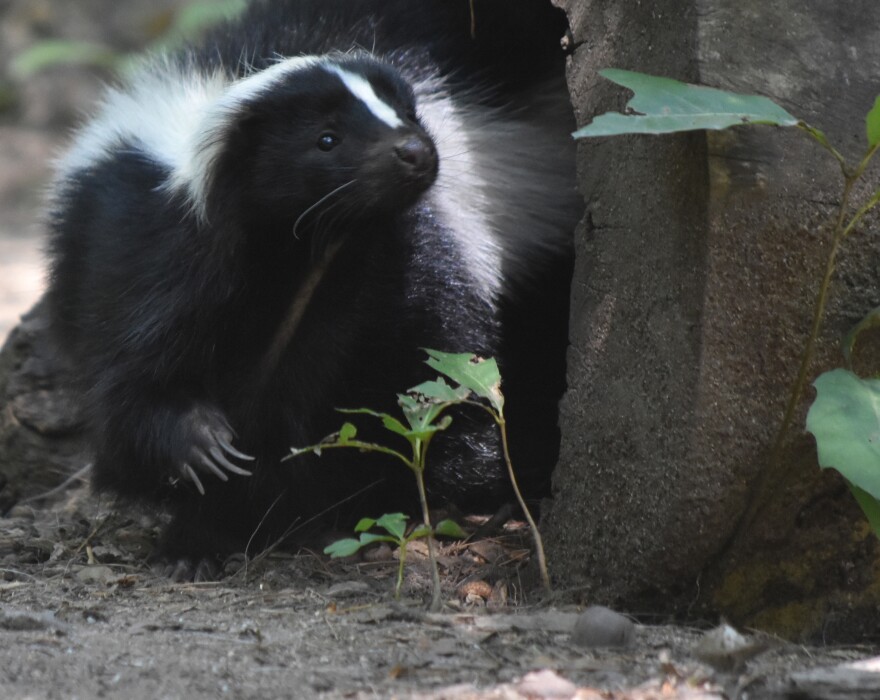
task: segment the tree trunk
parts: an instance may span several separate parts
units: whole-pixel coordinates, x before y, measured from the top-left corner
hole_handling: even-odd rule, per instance
[[[693,614],[695,603],[738,621],[797,636],[818,630],[851,637],[877,623],[880,594],[871,574],[878,563],[878,545],[839,476],[818,471],[813,440],[802,429],[812,391],[806,392],[780,460],[771,465],[770,453],[807,334],[830,242],[829,230],[843,186],[837,162],[799,131],[752,127],[724,131],[660,137],[634,136],[583,142],[578,163],[588,210],[578,232],[569,360],[569,387],[562,409],[563,443],[552,509],[544,525],[552,571],[562,587],[583,587],[585,598],[633,610]],[[624,105],[627,93],[597,76],[604,67],[626,68],[770,97],[821,130],[853,161],[865,150],[864,117],[872,103],[880,46],[876,11],[868,0],[830,7],[820,1],[680,0],[645,2],[569,0],[558,3],[569,12],[575,49],[569,67],[569,83],[579,124]],[[837,272],[825,326],[810,378],[838,363],[838,338],[877,303],[874,287],[880,248],[863,234],[849,240]]]

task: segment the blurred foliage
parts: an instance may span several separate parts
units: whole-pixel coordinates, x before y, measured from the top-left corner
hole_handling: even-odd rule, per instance
[[[10,75],[17,79],[25,79],[43,70],[60,65],[78,65],[124,72],[137,57],[137,53],[122,51],[102,43],[54,38],[37,42],[14,58],[10,67]],[[144,48],[150,51],[170,50],[197,36],[211,27],[241,12],[246,4],[246,0],[193,0],[178,9],[159,12],[147,28],[148,41]],[[4,105],[2,84],[0,85],[0,110]]]

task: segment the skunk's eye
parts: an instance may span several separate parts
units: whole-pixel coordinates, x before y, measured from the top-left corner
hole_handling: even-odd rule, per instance
[[[326,152],[331,150],[341,143],[341,139],[335,134],[331,132],[324,132],[318,137],[317,145],[319,149]]]

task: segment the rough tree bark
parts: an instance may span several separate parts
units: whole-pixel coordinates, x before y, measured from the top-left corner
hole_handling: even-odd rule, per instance
[[[837,163],[799,132],[747,127],[726,132],[665,137],[625,137],[582,144],[578,162],[588,211],[577,233],[577,265],[573,293],[569,385],[562,412],[563,442],[552,509],[545,525],[552,570],[562,586],[583,587],[585,598],[631,609],[693,614],[695,604],[743,622],[796,635],[822,630],[828,636],[854,636],[876,624],[878,546],[839,477],[818,472],[813,441],[802,430],[809,390],[779,464],[770,466],[768,456],[807,333],[830,239],[827,231],[842,188]],[[675,0],[646,2],[571,0],[559,2],[569,12],[575,49],[569,67],[569,82],[579,123],[621,105],[628,96],[596,75],[604,67],[627,68],[740,91],[764,93],[825,132],[852,159],[865,149],[863,120],[877,89],[873,68],[880,63],[880,32],[869,0],[833,6],[818,1]],[[838,270],[824,333],[811,376],[837,363],[837,338],[877,303],[875,288],[880,249],[866,232],[850,240]],[[758,497],[761,508],[749,523],[741,517]]]

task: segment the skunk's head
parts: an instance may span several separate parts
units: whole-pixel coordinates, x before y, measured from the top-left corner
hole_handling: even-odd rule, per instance
[[[414,92],[408,83],[391,67],[366,55],[290,58],[229,85],[222,95],[205,109],[193,141],[192,155],[174,175],[172,182],[185,188],[195,211],[211,220],[214,211],[229,215],[229,206],[241,208],[245,217],[273,225],[302,227],[322,219],[336,221],[349,215],[363,218],[408,209],[437,178],[438,162],[435,144],[417,119]]]

